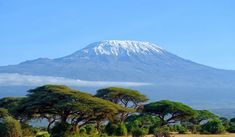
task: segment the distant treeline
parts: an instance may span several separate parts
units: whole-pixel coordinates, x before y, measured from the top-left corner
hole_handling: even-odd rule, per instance
[[[223,117],[219,117],[212,113],[206,110],[196,110],[182,103],[168,100],[162,100],[154,102],[149,102],[148,98],[140,92],[135,90],[116,87],[105,88],[97,90],[97,94],[93,95],[77,90],[72,89],[66,86],[56,85],[46,85],[28,91],[27,97],[7,97],[0,99],[0,137],[23,137],[27,136],[48,137],[94,137],[117,136],[124,136],[131,135],[134,137],[141,137],[151,133],[157,137],[169,137],[174,133],[185,134],[187,133],[220,134],[227,132],[235,132],[235,118],[229,120],[229,119]],[[45,118],[48,122],[48,126],[37,128],[28,124],[32,120],[44,120]]]

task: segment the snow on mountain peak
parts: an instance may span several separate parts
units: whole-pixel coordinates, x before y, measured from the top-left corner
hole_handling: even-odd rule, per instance
[[[88,46],[82,50],[84,54],[85,53],[93,52],[97,55],[111,55],[118,56],[123,54],[127,54],[129,56],[135,54],[145,54],[145,55],[157,53],[162,53],[163,51],[163,49],[152,43],[148,42],[137,41],[119,40],[106,40],[94,43],[93,43]]]

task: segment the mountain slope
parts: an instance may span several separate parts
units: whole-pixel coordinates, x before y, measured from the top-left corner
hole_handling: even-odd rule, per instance
[[[65,57],[54,59],[45,59],[41,58],[36,60],[28,61],[22,63],[18,65],[7,66],[5,67],[0,67],[0,73],[14,73],[36,75],[57,76],[87,80],[98,80],[121,81],[128,81],[155,82],[164,83],[165,80],[168,83],[176,84],[173,82],[187,82],[191,81],[191,84],[205,83],[205,81],[212,82],[220,79],[226,82],[235,80],[234,75],[234,71],[230,71],[220,70],[209,67],[192,62],[181,58],[164,50],[156,45],[148,42],[128,41],[117,41],[113,40],[111,41],[104,41],[93,43],[83,49],[76,52],[71,55]]]
[[[143,82],[152,83],[152,86],[139,88],[148,94],[151,99],[175,99],[181,101],[187,101],[198,105],[203,100],[209,104],[219,100],[220,96],[223,100],[230,97],[235,94],[235,71],[217,69],[196,63],[182,58],[170,53],[156,45],[148,42],[130,41],[107,40],[93,43],[82,49],[70,55],[64,57],[53,59],[42,58],[21,63],[17,65],[6,66],[0,67],[0,73],[17,73],[27,75],[52,76],[76,79],[98,81],[122,81]],[[235,101],[231,101],[232,99],[226,104],[235,104]],[[226,101],[223,101],[223,105],[225,107]],[[207,100],[208,96],[212,98]]]

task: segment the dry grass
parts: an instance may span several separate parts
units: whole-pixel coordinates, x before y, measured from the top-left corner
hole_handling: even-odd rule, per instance
[[[177,135],[174,137],[235,137],[235,134],[229,134],[215,135],[191,135],[185,134],[187,135]]]
[[[235,137],[235,134],[229,134],[215,135],[206,135],[192,134],[185,134],[183,135],[175,135],[175,137]],[[145,137],[154,137],[150,135],[148,136]]]

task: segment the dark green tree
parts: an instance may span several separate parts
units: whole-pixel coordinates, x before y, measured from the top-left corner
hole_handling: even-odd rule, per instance
[[[161,100],[163,101],[159,101],[151,103],[144,105],[144,107],[143,112],[154,115],[159,117],[161,121],[161,126],[167,125],[173,123],[179,122],[184,120],[189,119],[195,116],[196,114],[196,112],[190,107],[186,105],[179,102],[177,102],[166,100]]]

